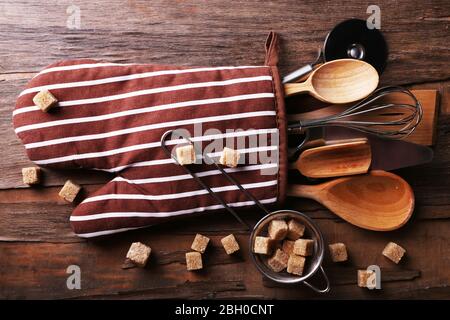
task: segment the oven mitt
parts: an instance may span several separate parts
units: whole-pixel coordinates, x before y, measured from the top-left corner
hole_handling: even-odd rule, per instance
[[[220,67],[189,68],[146,64],[121,64],[84,60],[63,61],[49,66],[35,76],[20,95],[13,113],[13,122],[16,133],[24,145],[30,159],[40,166],[56,168],[82,168],[107,171],[117,174],[115,178],[79,204],[70,217],[71,226],[78,236],[87,238],[115,233],[148,226],[182,216],[209,211],[224,214],[223,207],[172,159],[165,154],[159,141],[166,130],[184,129],[209,155],[217,160],[224,146],[239,150],[243,159],[237,168],[227,168],[228,172],[258,199],[267,204],[283,202],[285,196],[287,168],[286,123],[282,87],[277,67],[278,55],[278,39],[276,33],[270,33],[266,45],[266,60],[264,66]],[[247,207],[255,205],[211,165],[200,163],[189,166],[232,207]],[[58,105],[46,113],[33,105],[33,97],[45,88],[58,99]],[[168,140],[171,149],[183,143],[183,139]]]

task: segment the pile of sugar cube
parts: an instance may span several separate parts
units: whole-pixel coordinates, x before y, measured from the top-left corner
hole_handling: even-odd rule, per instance
[[[274,272],[280,272],[286,269],[288,273],[301,276],[305,268],[306,257],[311,256],[314,250],[314,240],[302,238],[305,232],[305,226],[293,218],[288,221],[280,219],[270,221],[267,232],[267,236],[256,236],[253,248],[253,253],[269,256],[267,260],[267,264]]]
[[[192,271],[199,270],[203,268],[202,256],[205,252],[207,247],[210,240],[209,238],[205,236],[197,233],[191,246],[192,252],[186,252],[186,266],[188,271]],[[240,250],[239,244],[233,234],[231,234],[221,239],[221,243],[227,255],[231,255]]]

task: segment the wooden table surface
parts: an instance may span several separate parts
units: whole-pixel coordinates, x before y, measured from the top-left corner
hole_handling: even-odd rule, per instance
[[[315,202],[299,199],[290,199],[285,207],[300,210],[313,217],[323,231],[326,242],[346,242],[350,256],[349,264],[333,265],[326,256],[325,268],[331,279],[332,291],[326,295],[317,295],[304,286],[282,287],[264,280],[250,261],[247,244],[248,234],[228,214],[213,214],[93,241],[85,241],[74,236],[67,220],[73,207],[58,198],[57,193],[66,179],[71,178],[83,185],[86,193],[91,192],[110,179],[109,175],[90,172],[64,172],[46,171],[43,186],[28,188],[21,183],[21,168],[31,164],[11,126],[11,114],[17,95],[29,79],[43,67],[58,60],[85,57],[91,57],[117,62],[138,62],[205,66],[262,64],[264,53],[263,43],[269,30],[276,30],[282,37],[281,72],[286,72],[313,60],[327,32],[338,22],[351,17],[367,19],[367,1],[326,1],[322,2],[287,0],[266,2],[254,0],[236,1],[211,0],[207,1],[98,1],[76,0],[35,1],[0,0],[0,7],[0,204],[0,298],[183,298],[290,298],[299,299],[336,298],[349,299],[426,298],[450,298],[450,93],[449,42],[450,2],[446,0],[424,1],[376,1],[381,9],[381,28],[390,46],[389,64],[381,79],[382,84],[410,85],[415,88],[437,88],[441,96],[435,157],[432,163],[418,167],[398,171],[412,186],[416,195],[417,207],[411,222],[395,232],[379,233],[359,229],[340,220]],[[199,273],[185,271],[184,255],[197,231],[213,239],[205,258],[205,269]],[[121,265],[131,241],[147,242],[154,249],[148,268],[121,269]],[[380,265],[382,272],[382,290],[365,290],[356,286],[356,270],[374,264]],[[398,265],[394,265],[380,254],[387,241],[396,241],[407,249],[407,257]],[[234,232],[243,248],[240,256],[228,257],[220,246],[220,238]],[[81,290],[69,290],[66,286],[68,265],[78,265],[81,269]],[[74,3],[81,9],[81,29],[67,29],[67,8]],[[260,213],[256,210],[246,213],[249,220],[256,221]]]

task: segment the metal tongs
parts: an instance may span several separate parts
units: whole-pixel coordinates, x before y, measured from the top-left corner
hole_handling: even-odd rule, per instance
[[[191,171],[189,167],[184,165],[180,165],[176,156],[168,149],[166,145],[166,141],[169,135],[175,133],[184,139],[193,146],[196,156],[202,153],[196,146],[189,137],[184,134],[181,130],[169,130],[162,135],[161,140],[161,146],[165,153],[169,156],[189,174],[214,198],[230,213],[243,225],[246,227],[246,230],[250,230],[252,229],[246,222],[242,220],[233,208],[229,205],[208,186],[201,180],[195,172]],[[202,157],[209,163],[213,164],[231,183],[235,185],[252,201],[266,214],[270,213],[258,199],[257,199],[247,190],[235,179],[227,173],[225,169],[218,164],[210,157],[205,153]]]

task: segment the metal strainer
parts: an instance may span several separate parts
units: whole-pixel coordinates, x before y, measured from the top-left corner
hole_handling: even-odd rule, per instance
[[[260,272],[268,278],[276,282],[286,284],[293,284],[302,283],[319,293],[327,293],[330,289],[330,284],[327,276],[321,264],[322,264],[324,253],[324,241],[321,231],[311,218],[300,212],[291,210],[277,210],[279,211],[272,212],[263,217],[255,226],[250,237],[250,248],[254,248],[254,243],[256,236],[264,235],[266,232],[270,221],[277,219],[294,219],[305,226],[305,231],[310,239],[314,240],[313,256],[307,258],[304,271],[302,276],[298,276],[284,272],[274,272],[267,264],[263,256],[252,252],[251,255],[253,261]],[[320,270],[326,282],[326,287],[322,289],[317,288],[305,280],[307,280]]]

